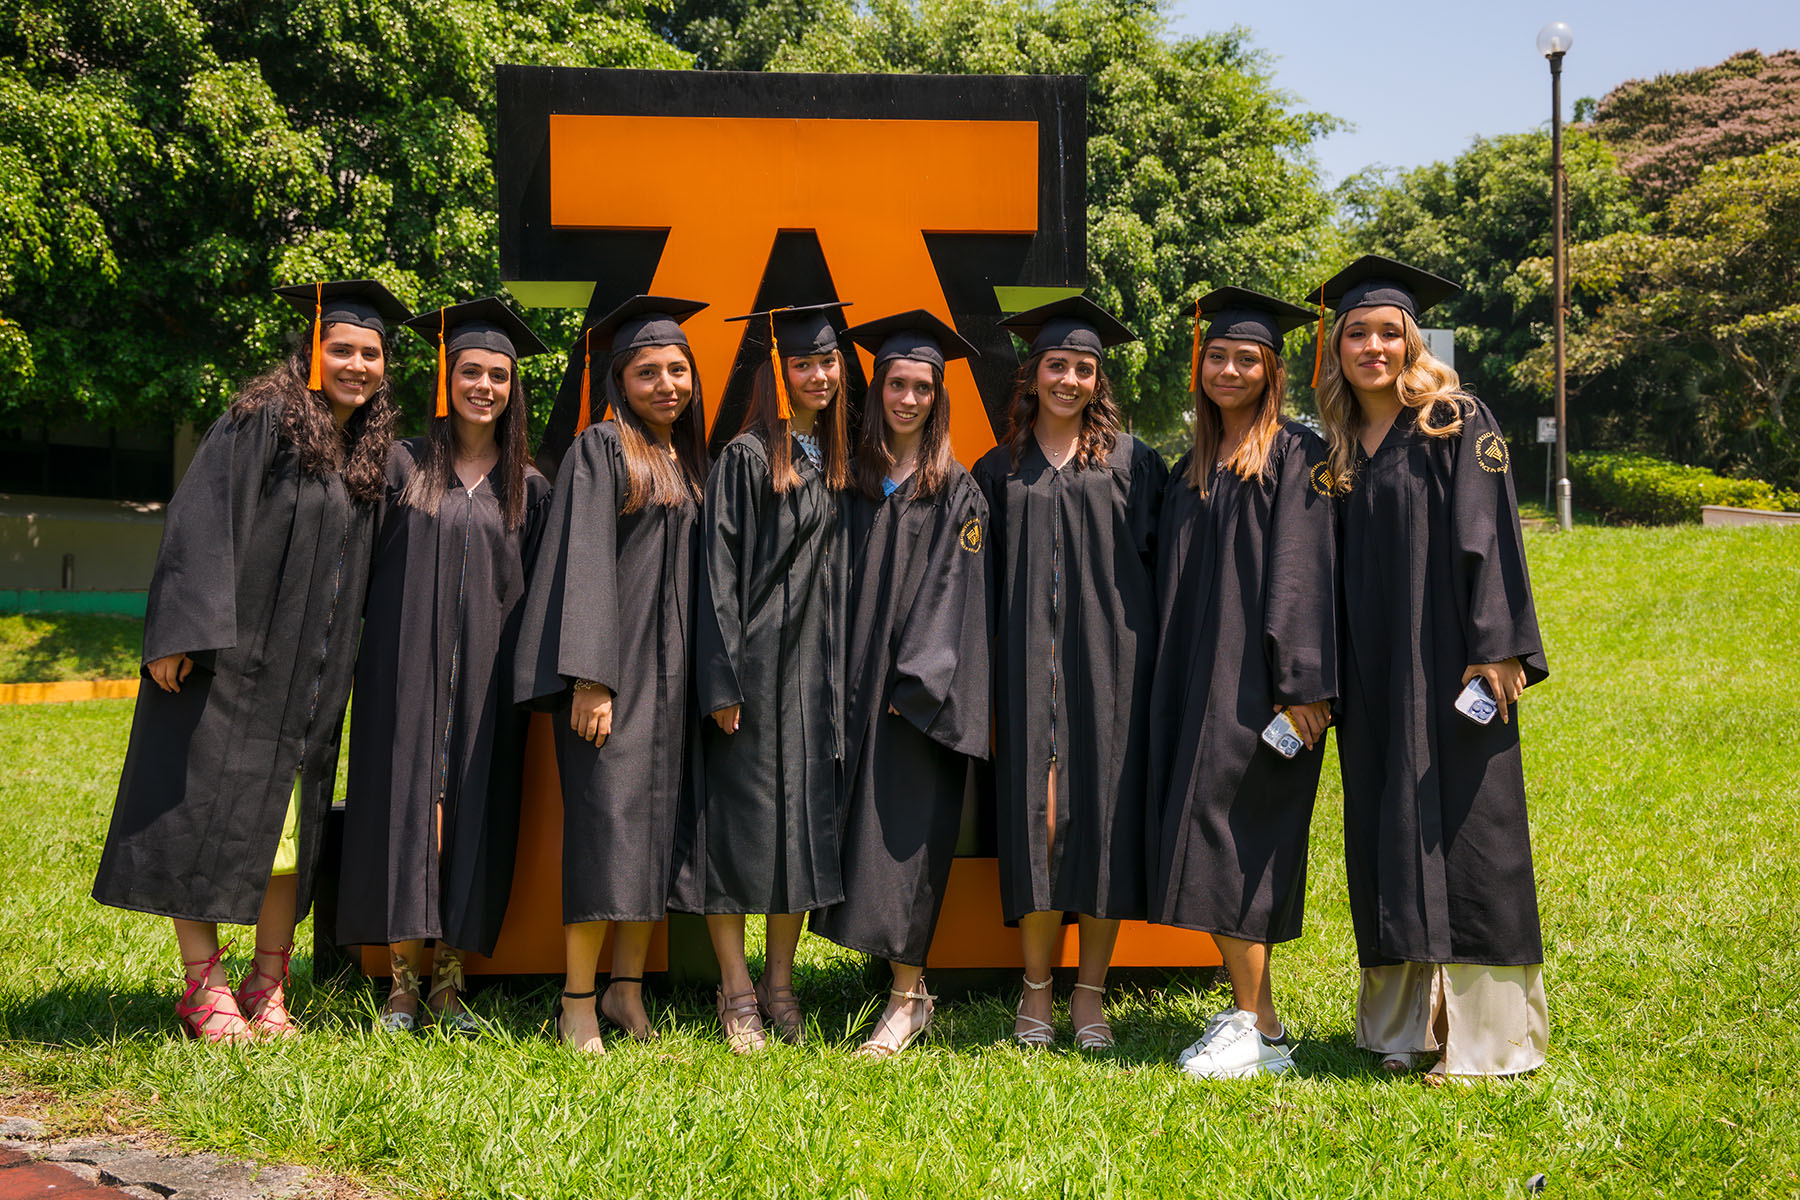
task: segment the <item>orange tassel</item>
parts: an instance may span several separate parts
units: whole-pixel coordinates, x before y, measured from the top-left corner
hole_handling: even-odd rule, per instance
[[[583,341],[583,367],[580,386],[578,411],[576,420],[575,433],[578,435],[589,426],[591,410],[590,405],[590,353],[591,329],[584,330]]]
[[[1198,396],[1200,389],[1199,379],[1202,339],[1200,302],[1197,298],[1192,341],[1190,380],[1190,393]]]
[[[781,310],[771,310],[769,321],[769,327],[771,343],[770,352],[772,369],[774,374],[777,394],[777,416],[784,421],[790,421],[792,417],[792,410],[786,381],[784,364],[780,355],[773,323],[774,313]]]
[[[445,345],[445,309],[440,307],[440,330],[438,342],[436,401],[434,414],[438,418],[445,418],[448,414],[447,387],[447,355]]]
[[[321,339],[322,309],[322,284],[315,284],[315,318],[312,329],[311,350],[311,360],[308,383],[309,390],[318,391],[322,389]]]
[[[1319,319],[1315,344],[1315,360],[1311,382],[1311,386],[1316,389],[1319,383],[1322,364],[1323,345],[1326,334],[1325,305],[1321,288],[1321,297],[1319,305]]]

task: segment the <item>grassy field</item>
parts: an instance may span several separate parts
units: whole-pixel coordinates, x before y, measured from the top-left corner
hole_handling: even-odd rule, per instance
[[[300,962],[297,1011],[312,1033],[296,1044],[237,1051],[194,1046],[173,1036],[174,948],[165,923],[101,908],[87,898],[127,732],[129,701],[0,709],[0,1091],[50,1093],[52,1119],[71,1131],[114,1118],[159,1129],[190,1145],[330,1167],[407,1196],[740,1195],[1324,1196],[1519,1195],[1540,1171],[1552,1196],[1788,1196],[1800,1191],[1800,865],[1800,740],[1792,698],[1800,689],[1800,536],[1790,530],[1674,529],[1530,534],[1530,552],[1553,676],[1525,700],[1526,757],[1547,949],[1552,1028],[1549,1064],[1523,1080],[1433,1089],[1380,1076],[1352,1043],[1354,956],[1344,893],[1334,766],[1317,810],[1307,936],[1278,954],[1278,1002],[1302,1043],[1301,1071],[1278,1080],[1203,1086],[1174,1070],[1171,1056],[1226,999],[1221,991],[1117,989],[1108,1002],[1120,1049],[1092,1060],[1068,1048],[1028,1055],[1006,1044],[1012,991],[944,1006],[937,1037],[897,1061],[867,1066],[846,1055],[866,995],[860,960],[806,939],[800,993],[817,1020],[813,1045],[737,1061],[714,1040],[701,996],[676,994],[658,1004],[663,1039],[591,1061],[558,1050],[540,1034],[552,992],[476,997],[498,1032],[474,1044],[363,1034],[372,999],[365,985],[313,982]]]
[[[91,613],[0,613],[0,683],[45,682],[79,679],[128,679],[138,676],[143,630],[142,619]]]

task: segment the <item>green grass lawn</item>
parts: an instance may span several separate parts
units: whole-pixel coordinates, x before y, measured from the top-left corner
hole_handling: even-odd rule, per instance
[[[663,1039],[592,1061],[559,1050],[541,1035],[551,989],[475,997],[499,1032],[475,1044],[363,1034],[373,1002],[366,984],[313,983],[302,961],[295,994],[310,1035],[294,1044],[235,1050],[198,1047],[174,1036],[175,950],[165,922],[101,908],[87,898],[127,734],[129,701],[0,708],[0,1090],[50,1092],[53,1121],[79,1130],[112,1113],[196,1146],[341,1170],[404,1195],[1139,1195],[1300,1196],[1523,1195],[1529,1176],[1546,1173],[1551,1196],[1788,1196],[1800,1191],[1800,741],[1793,698],[1800,690],[1800,535],[1791,530],[1686,528],[1528,535],[1552,678],[1525,699],[1526,758],[1547,952],[1552,1031],[1549,1064],[1522,1080],[1431,1089],[1381,1076],[1353,1045],[1354,954],[1343,885],[1335,766],[1317,807],[1307,936],[1277,954],[1279,1005],[1302,1042],[1300,1072],[1272,1081],[1201,1085],[1174,1070],[1172,1055],[1226,999],[1222,990],[1118,988],[1108,1002],[1120,1049],[1091,1060],[1068,1048],[1028,1055],[1007,1044],[1013,991],[943,1005],[936,1037],[894,1062],[863,1065],[846,1053],[867,994],[860,960],[807,937],[799,988],[819,1031],[812,1045],[738,1061],[715,1040],[704,997],[681,993],[658,1004]]]
[[[143,637],[142,619],[93,613],[0,613],[0,683],[43,682],[94,679],[128,679],[137,677]]]

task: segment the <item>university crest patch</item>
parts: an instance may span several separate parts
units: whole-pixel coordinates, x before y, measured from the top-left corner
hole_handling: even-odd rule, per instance
[[[1478,462],[1482,469],[1491,473],[1504,473],[1508,469],[1509,459],[1507,448],[1503,438],[1496,432],[1490,430],[1482,433],[1477,439],[1475,449]]]

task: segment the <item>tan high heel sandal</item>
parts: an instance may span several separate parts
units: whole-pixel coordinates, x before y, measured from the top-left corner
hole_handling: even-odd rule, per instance
[[[762,1051],[766,1046],[765,1032],[759,1014],[759,1004],[754,989],[728,994],[720,985],[716,998],[716,1006],[722,1032],[728,1046],[734,1054],[745,1055]]]
[[[924,1019],[901,1036],[895,1036],[886,1014],[879,1020],[873,1033],[854,1053],[856,1057],[874,1060],[883,1060],[902,1053],[930,1028],[935,1012],[935,999],[925,987],[922,975],[914,989],[902,992],[891,988],[889,994],[907,1001],[924,1001]]]
[[[784,1042],[796,1045],[803,1043],[805,1037],[803,1016],[792,986],[769,986],[765,989],[766,980],[760,980],[753,986],[761,1017],[765,1019],[765,1031],[771,1024]]]

